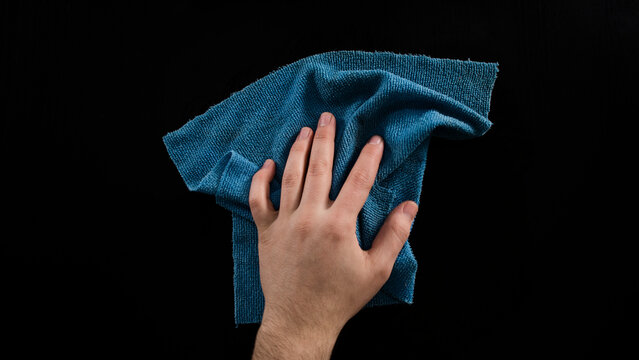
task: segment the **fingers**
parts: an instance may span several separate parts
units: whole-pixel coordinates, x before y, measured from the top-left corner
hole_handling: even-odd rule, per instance
[[[345,211],[344,213],[357,215],[363,207],[366,200],[374,183],[383,153],[383,141],[380,136],[374,135],[369,141],[362,150],[356,162],[348,176],[337,197],[333,206],[337,206]]]
[[[397,206],[388,216],[377,235],[368,253],[375,269],[380,278],[385,282],[389,277],[396,259],[404,244],[408,238],[411,226],[417,212],[418,208],[417,204],[412,201],[406,201]]]
[[[325,112],[320,116],[312,144],[312,148],[302,196],[301,203],[318,204],[325,206],[328,204],[328,198],[331,187],[336,123],[334,116],[331,113]]]
[[[291,147],[285,168],[282,176],[280,206],[279,211],[282,213],[291,213],[299,206],[302,194],[304,178],[306,171],[308,155],[311,147],[312,129],[305,127],[300,130],[297,138]]]
[[[251,212],[258,229],[267,226],[274,221],[277,215],[269,196],[270,192],[270,184],[275,174],[275,163],[272,159],[267,159],[261,169],[256,172],[253,176],[249,196],[249,204]]]

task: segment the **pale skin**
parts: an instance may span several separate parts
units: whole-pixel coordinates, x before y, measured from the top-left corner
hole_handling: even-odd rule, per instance
[[[269,158],[253,177],[249,197],[251,212],[257,227],[260,278],[265,300],[263,318],[256,337],[253,359],[329,359],[337,338],[343,327],[380,289],[390,276],[395,260],[409,235],[411,224],[418,210],[417,204],[411,200],[401,203],[389,214],[369,250],[361,250],[356,237],[356,219],[366,200],[374,183],[384,149],[383,139],[376,135],[365,145],[335,200],[329,199],[332,177],[336,121],[333,115],[327,112],[320,116],[315,134],[311,128],[303,127],[290,150],[283,174],[280,207],[276,211],[269,197],[270,184],[275,174],[275,163]]]

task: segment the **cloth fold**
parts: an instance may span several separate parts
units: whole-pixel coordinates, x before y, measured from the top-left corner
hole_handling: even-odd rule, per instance
[[[301,128],[307,126],[315,129],[320,114],[325,111],[333,113],[337,121],[332,186],[329,197],[335,199],[366,141],[375,134],[382,136],[385,142],[384,152],[375,182],[367,200],[358,217],[356,229],[358,241],[363,249],[368,249],[388,214],[402,201],[412,200],[419,204],[429,140],[434,136],[452,139],[467,139],[483,135],[493,125],[488,119],[491,95],[498,70],[498,63],[487,63],[383,52],[333,51],[307,57],[280,68],[249,85],[162,138],[169,155],[189,189],[215,196],[216,203],[233,213],[233,240],[235,315],[236,324],[261,322],[264,301],[259,279],[257,232],[247,201],[252,177],[268,157],[277,163],[270,196],[275,208],[279,209],[280,184],[290,148]],[[389,280],[367,306],[412,302],[417,264],[408,241],[397,258]]]

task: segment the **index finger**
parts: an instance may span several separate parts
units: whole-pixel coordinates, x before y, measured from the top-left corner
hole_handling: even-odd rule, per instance
[[[348,213],[352,214],[356,217],[364,205],[376,178],[379,166],[383,153],[383,140],[379,135],[374,135],[367,143],[362,150],[357,160],[340,191],[340,192],[333,205],[343,209]]]

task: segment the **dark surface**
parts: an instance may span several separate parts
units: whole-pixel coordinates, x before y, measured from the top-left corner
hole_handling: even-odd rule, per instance
[[[53,2],[47,5],[18,2],[1,5],[2,47],[2,124],[3,224],[0,293],[2,300],[0,357],[14,359],[59,354],[66,358],[223,358],[250,358],[257,325],[234,326],[230,215],[208,196],[188,192],[165,150],[160,137],[279,66],[319,52],[347,49],[390,51],[500,63],[489,116],[495,125],[484,137],[464,142],[432,140],[418,217],[410,239],[419,264],[414,305],[367,308],[348,323],[334,348],[333,359],[381,358],[393,351],[396,359],[513,359],[558,358],[566,359],[637,358],[637,287],[633,231],[634,199],[627,188],[637,161],[624,155],[631,147],[629,126],[636,121],[637,47],[639,36],[639,5],[632,1],[463,3],[439,0],[419,7],[392,2],[357,11],[320,3],[306,8],[199,5],[160,6],[156,1],[136,6],[88,5],[93,2]]]

